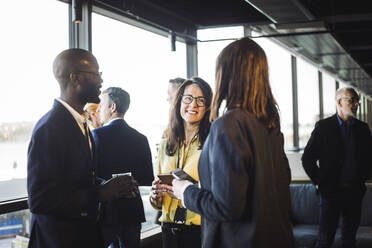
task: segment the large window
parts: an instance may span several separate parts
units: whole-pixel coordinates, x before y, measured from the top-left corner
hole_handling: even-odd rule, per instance
[[[2,107],[0,123],[0,190],[0,201],[26,196],[25,180],[27,169],[26,163],[28,142],[35,122],[52,107],[54,97],[58,97],[59,88],[52,72],[52,63],[57,54],[68,47],[68,5],[59,1],[39,0],[37,4],[33,1],[22,1],[22,9],[18,1],[7,1],[2,3],[0,19],[2,26],[2,37],[0,41],[0,66],[2,70],[2,95],[0,102]],[[15,12],[22,19],[14,17]],[[8,187],[2,187],[4,183]]]
[[[308,140],[315,125],[315,122],[319,120],[319,90],[318,71],[314,66],[300,58],[297,58],[297,70],[298,92],[298,100],[299,134],[299,146],[304,147],[307,143]]]
[[[274,96],[278,104],[280,112],[281,126],[281,130],[284,136],[285,140],[285,147],[289,148],[293,147],[293,112],[292,89],[291,66],[291,57],[290,53],[283,48],[276,44],[272,41],[266,38],[258,38],[254,40],[265,50],[268,61],[269,67],[269,75],[271,88]]]
[[[199,76],[208,82],[211,86],[214,92],[215,78],[215,73],[216,61],[217,57],[222,50],[226,46],[234,41],[233,39],[235,39],[243,37],[243,27],[240,26],[238,27],[218,28],[198,30],[197,34],[198,38],[201,42],[198,42],[198,72]],[[232,39],[230,40],[223,40],[225,39]]]
[[[350,87],[351,86],[342,81],[339,81],[339,89],[346,87]]]
[[[21,8],[19,1],[5,1],[1,3],[1,12],[0,19],[2,35],[0,41],[0,60],[2,93],[0,99],[0,106],[2,106],[0,124],[0,205],[6,201],[27,196],[26,184],[27,166],[27,149],[33,127],[38,119],[52,107],[53,99],[59,95],[59,88],[52,72],[52,64],[56,55],[63,50],[68,48],[68,5],[59,1],[40,0],[36,1],[22,1]],[[24,210],[6,214],[0,216],[0,247],[15,247],[14,238],[15,234],[27,235],[29,231],[29,210]]]
[[[172,53],[169,39],[167,38],[101,15],[93,14],[92,17],[93,26],[92,35],[92,41],[93,53],[96,57],[103,73],[103,89],[113,86],[124,88],[130,94],[131,100],[130,106],[125,118],[129,125],[136,129],[140,132],[147,136],[153,157],[154,166],[156,165],[157,145],[160,141],[164,131],[168,122],[169,106],[167,100],[167,89],[169,79],[177,77],[186,77],[186,44],[179,42],[176,43],[176,51]],[[149,188],[141,188],[141,192],[144,204],[147,222],[142,226],[142,232],[152,227],[156,212],[149,204]]]
[[[323,72],[322,74],[323,80],[323,108],[324,118],[328,117],[334,114],[335,114],[336,110],[335,98],[336,92],[336,86],[335,79],[332,77],[327,73]]]
[[[168,122],[169,105],[167,101],[167,89],[169,79],[177,77],[186,77],[186,47],[184,43],[176,42],[176,51],[172,53],[169,39],[167,38],[98,14],[93,14],[92,19],[93,24],[92,39],[93,53],[96,57],[100,66],[100,70],[103,71],[103,89],[114,86],[120,87],[124,89],[130,94],[131,100],[130,106],[125,118],[127,123],[148,137],[153,157],[156,157],[156,145],[160,140]]]

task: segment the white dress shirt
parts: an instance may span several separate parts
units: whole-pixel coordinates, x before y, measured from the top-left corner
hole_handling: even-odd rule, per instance
[[[85,137],[84,123],[87,123],[87,116],[84,114],[81,115],[66,102],[59,98],[56,98],[57,102],[58,101],[69,111],[76,121],[82,132]],[[88,134],[88,140],[90,149],[92,150],[92,144],[90,138]],[[89,128],[87,125],[87,129],[89,130]]]

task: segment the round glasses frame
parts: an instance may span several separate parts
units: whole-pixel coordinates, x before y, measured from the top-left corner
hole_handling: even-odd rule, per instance
[[[350,103],[355,104],[359,104],[360,106],[360,102],[359,99],[352,97],[353,98],[345,97],[340,97],[343,99],[350,101]]]
[[[206,103],[206,98],[204,97],[194,97],[191,95],[182,95],[181,100],[184,104],[191,104],[195,99],[196,101],[196,105],[199,107],[205,107]]]

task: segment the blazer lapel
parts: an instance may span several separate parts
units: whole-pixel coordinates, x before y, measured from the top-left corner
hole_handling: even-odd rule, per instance
[[[74,128],[76,132],[76,137],[78,137],[78,141],[80,145],[80,146],[84,152],[84,153],[89,160],[92,160],[92,152],[90,148],[86,138],[84,134],[82,132],[79,126],[75,120],[75,128]],[[88,131],[91,141],[92,141],[91,134],[90,136],[90,131]],[[92,147],[93,147],[93,143],[92,142]]]
[[[332,132],[332,139],[334,139],[335,143],[335,144],[337,147],[337,151],[339,151],[341,155],[342,154],[344,153],[344,149],[342,136],[340,124],[339,125],[338,119],[336,115],[336,113],[332,118],[333,126],[332,130],[329,131]]]
[[[96,152],[96,148],[95,144],[94,139],[90,130],[88,128],[89,134],[89,135],[92,147],[91,157],[93,164],[93,171],[95,176],[97,170],[97,166],[96,161],[97,161],[96,156],[97,156]]]

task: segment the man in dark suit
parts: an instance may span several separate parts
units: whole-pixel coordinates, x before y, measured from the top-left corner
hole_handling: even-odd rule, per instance
[[[29,248],[79,248],[84,247],[102,248],[103,244],[97,219],[98,215],[98,202],[125,196],[131,196],[135,186],[132,181],[125,177],[121,177],[99,184],[96,176],[94,143],[91,135],[86,125],[83,108],[87,102],[99,102],[99,97],[102,81],[98,64],[95,57],[89,52],[81,49],[69,49],[60,53],[54,61],[53,68],[54,75],[60,86],[60,98],[55,100],[53,108],[41,118],[34,128],[28,151],[28,172],[27,183],[29,199],[28,203],[32,214]]]
[[[129,93],[118,87],[111,87],[102,92],[101,101],[98,111],[103,127],[93,130],[93,135],[96,146],[98,163],[98,175],[107,180],[111,178],[113,174],[130,173],[140,186],[150,186],[154,180],[150,148],[146,137],[128,125],[123,119],[125,114],[129,107],[130,101]],[[113,200],[103,205],[103,231],[106,244],[112,243],[112,247],[139,248],[140,244],[140,238],[141,222],[145,222],[144,210],[141,197],[138,193],[133,199],[123,198]]]
[[[342,216],[342,223],[341,230],[343,247],[354,248],[356,243],[356,233],[360,223],[361,213],[361,206],[366,187],[365,182],[370,174],[372,162],[370,155],[370,151],[372,144],[370,131],[367,124],[356,119],[355,117],[359,104],[359,97],[353,88],[343,88],[336,92],[337,113],[333,116],[317,122],[309,140],[305,148],[302,158],[303,167],[320,194],[320,224],[318,241],[316,247],[331,247],[334,239],[340,216]]]

